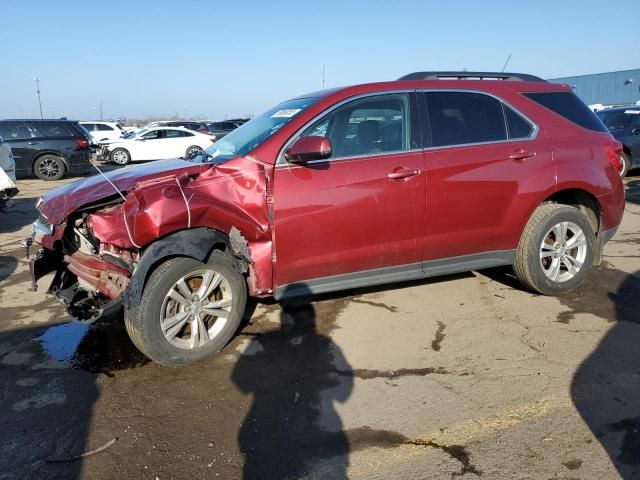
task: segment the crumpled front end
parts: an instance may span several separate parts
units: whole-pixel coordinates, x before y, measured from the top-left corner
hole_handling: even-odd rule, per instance
[[[77,209],[57,224],[51,226],[46,215],[52,210],[46,206],[47,201],[60,202],[57,197],[45,198],[45,203],[38,206],[41,216],[34,224],[32,236],[25,243],[41,246],[31,262],[34,289],[44,275],[55,272],[49,292],[55,295],[72,317],[82,321],[93,321],[121,304],[135,305],[149,270],[165,256],[185,255],[205,262],[212,247],[228,249],[237,257],[247,276],[250,294],[261,296],[270,295],[272,286],[272,241],[266,193],[267,180],[264,164],[239,158],[195,174],[182,170],[142,179],[127,189],[117,190],[109,197],[97,199],[92,197],[92,202]]]
[[[89,214],[85,213],[70,218],[68,222],[54,226],[49,225],[42,214],[34,224],[31,237],[26,240],[27,249],[33,243],[40,246],[30,262],[34,291],[37,287],[37,282],[48,273],[56,272],[48,291],[60,301],[74,319],[86,322],[92,322],[110,311],[118,309],[133,272],[138,253],[115,248],[101,243],[92,233],[88,225]]]

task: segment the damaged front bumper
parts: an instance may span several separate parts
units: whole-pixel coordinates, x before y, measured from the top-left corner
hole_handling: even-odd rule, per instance
[[[30,248],[34,243],[40,246],[51,245],[52,248],[39,248],[30,260],[30,269],[32,280],[31,291],[36,291],[38,281],[47,274],[56,272],[47,293],[52,294],[61,303],[72,318],[81,322],[90,323],[119,309],[122,303],[123,294],[129,283],[131,273],[128,269],[119,266],[93,255],[86,254],[79,250],[71,251],[64,251],[60,243],[50,244],[55,237],[54,228],[64,228],[64,226],[51,227],[45,219],[39,218],[33,225],[31,234],[23,243],[28,258]]]

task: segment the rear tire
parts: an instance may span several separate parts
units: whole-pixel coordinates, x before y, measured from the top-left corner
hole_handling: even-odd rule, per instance
[[[201,147],[194,145],[195,146],[191,146],[186,150],[184,159],[189,159],[193,158],[202,152],[203,149]]]
[[[578,208],[557,204],[546,204],[538,207],[529,220],[525,228],[516,251],[514,270],[521,283],[529,289],[547,295],[562,295],[574,290],[585,280],[593,263],[595,250],[595,236],[593,228],[586,216]]]
[[[65,173],[66,169],[65,163],[61,157],[54,155],[50,155],[43,155],[36,160],[34,164],[34,173],[38,179],[49,181],[54,181],[62,179]]]
[[[621,178],[627,177],[626,176],[631,168],[631,160],[628,154],[624,152],[623,152],[620,157],[623,164],[622,170],[620,173]]]
[[[174,367],[192,363],[217,352],[225,346],[236,332],[245,309],[247,297],[247,288],[245,279],[237,269],[233,257],[221,250],[214,250],[208,262],[202,263],[192,258],[180,257],[170,259],[161,264],[154,270],[145,286],[139,304],[125,311],[125,326],[132,341],[140,351],[153,361],[166,366]],[[204,285],[211,285],[211,292]]]
[[[111,152],[110,156],[110,160],[114,163],[118,165],[128,165],[131,161],[131,156],[128,150],[124,148],[116,148]]]

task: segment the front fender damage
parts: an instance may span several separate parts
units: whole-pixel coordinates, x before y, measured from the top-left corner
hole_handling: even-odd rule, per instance
[[[220,165],[213,166],[196,177],[183,173],[140,182],[124,193],[124,197],[93,209],[80,208],[57,227],[64,228],[64,235],[58,229],[56,241],[33,261],[34,283],[46,271],[57,270],[51,264],[58,263],[57,271],[50,289],[76,318],[87,321],[99,316],[105,305],[123,302],[126,307],[139,303],[146,279],[151,271],[162,259],[174,256],[186,256],[205,261],[214,247],[227,249],[234,254],[239,270],[246,272],[250,295],[267,296],[272,292],[272,227],[269,219],[265,194],[267,175],[264,164],[241,158]],[[90,304],[91,308],[77,309],[78,304]]]

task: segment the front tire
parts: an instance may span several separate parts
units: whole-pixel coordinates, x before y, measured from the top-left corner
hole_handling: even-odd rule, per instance
[[[516,275],[522,284],[529,289],[547,295],[562,295],[574,290],[585,280],[593,263],[595,248],[595,236],[593,227],[585,215],[576,208],[565,205],[553,204],[546,204],[538,207],[529,220],[521,237],[516,253],[514,268]]]
[[[116,148],[111,152],[110,156],[110,160],[114,163],[118,165],[128,165],[131,161],[131,156],[128,150],[121,148]]]
[[[34,164],[34,172],[37,178],[47,181],[54,181],[62,179],[65,173],[66,168],[63,160],[61,157],[53,155],[43,155],[36,160]]]
[[[141,352],[154,361],[163,365],[174,367],[192,363],[217,352],[224,347],[236,332],[244,312],[247,296],[246,281],[236,267],[233,257],[219,250],[214,250],[208,262],[203,263],[191,258],[181,257],[169,259],[154,270],[146,284],[139,305],[125,310],[125,324],[132,341]]]

